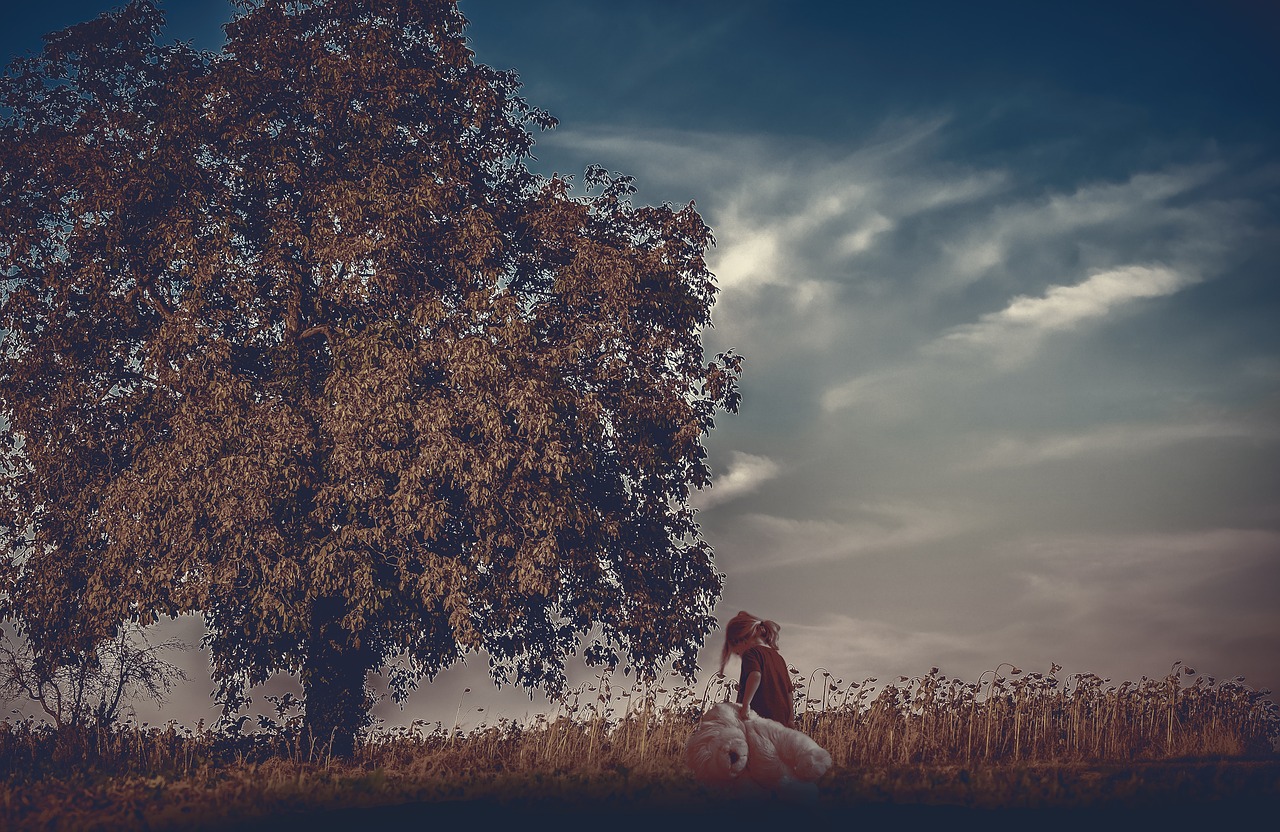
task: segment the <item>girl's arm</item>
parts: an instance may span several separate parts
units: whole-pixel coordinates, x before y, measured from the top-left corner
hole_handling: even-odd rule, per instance
[[[752,670],[747,678],[745,687],[743,691],[740,713],[740,717],[745,720],[749,717],[750,711],[750,702],[758,689],[762,678],[759,670]]]

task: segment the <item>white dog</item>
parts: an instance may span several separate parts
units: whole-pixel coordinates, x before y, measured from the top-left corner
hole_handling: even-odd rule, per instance
[[[700,782],[720,787],[734,785],[747,767],[749,748],[743,723],[738,714],[738,709],[728,703],[720,703],[706,712],[701,718],[685,747],[685,762]]]
[[[703,715],[685,747],[685,762],[700,782],[719,787],[757,788],[780,794],[805,795],[816,792],[816,782],[832,767],[831,755],[804,733],[753,713],[744,721],[740,716],[740,705],[723,702],[715,705]]]

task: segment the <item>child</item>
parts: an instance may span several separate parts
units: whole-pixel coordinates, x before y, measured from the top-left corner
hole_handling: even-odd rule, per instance
[[[790,728],[794,728],[793,688],[787,664],[776,649],[780,627],[776,622],[760,619],[742,610],[726,626],[720,669],[722,676],[730,653],[741,657],[741,671],[738,696],[743,720],[747,719],[750,711],[778,722]]]

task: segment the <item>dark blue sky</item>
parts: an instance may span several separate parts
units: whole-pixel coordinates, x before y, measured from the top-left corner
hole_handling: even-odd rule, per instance
[[[1163,674],[1174,661],[1276,690],[1280,681],[1280,357],[1280,56],[1280,5],[1273,2],[874,3],[771,0],[462,0],[479,60],[520,72],[528,99],[562,121],[535,146],[539,170],[578,171],[594,161],[637,177],[643,201],[695,201],[719,240],[712,261],[722,290],[706,345],[747,355],[743,412],[722,421],[708,443],[718,482],[701,497],[703,528],[727,577],[723,619],[744,608],[782,622],[782,653],[804,671],[821,665],[846,679],[926,672],[971,678],[1003,661],[1125,678]],[[12,11],[1,36],[6,55],[37,48],[39,32],[99,13],[110,3],[53,3]],[[485,692],[483,672],[460,667],[387,718],[452,719],[463,686]],[[229,6],[210,0],[170,4],[173,37],[217,49]],[[473,701],[514,717],[539,706],[518,695]],[[185,704],[203,708],[203,690]]]
[[[907,111],[947,109],[962,100],[991,117],[1010,117],[1010,130],[986,137],[998,149],[1066,128],[1087,130],[1099,116],[1174,135],[1195,136],[1211,131],[1224,140],[1275,141],[1280,130],[1280,48],[1280,5],[1264,0],[1036,3],[1014,2],[788,2],[784,0],[612,0],[463,0],[480,60],[521,71],[531,100],[565,119],[680,128],[778,132],[835,137],[865,132],[878,118]],[[9,10],[0,42],[7,57],[39,47],[40,34],[96,15],[117,5],[100,0],[54,0]],[[164,1],[172,37],[214,50],[222,43],[219,27],[234,11],[225,0]],[[1055,119],[1041,112],[1048,105],[1057,110]]]
[[[1255,129],[1273,135],[1279,123],[1274,97],[1280,72],[1275,46],[1280,36],[1280,14],[1273,4],[1229,2],[1030,3],[1020,2],[794,3],[780,0],[685,2],[626,0],[608,3],[552,2],[464,2],[482,59],[515,65],[525,77],[532,98],[550,109],[580,118],[685,128],[791,132],[832,137],[865,130],[869,120],[904,111],[952,107],[961,100],[996,113],[1062,106],[1061,124],[1081,124],[1091,106],[1124,111],[1156,130],[1199,132],[1212,123],[1244,138]],[[996,141],[1018,143],[1020,135],[1004,135]]]

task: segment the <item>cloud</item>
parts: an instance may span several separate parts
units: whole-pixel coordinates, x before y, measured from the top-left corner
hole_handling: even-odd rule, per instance
[[[1272,530],[1223,528],[1183,533],[1154,533],[1065,535],[1010,542],[1001,548],[1001,559],[1015,588],[1008,596],[990,599],[990,610],[979,616],[958,614],[949,630],[914,626],[911,612],[892,618],[829,612],[811,618],[794,614],[782,619],[781,653],[804,674],[818,667],[847,682],[875,675],[881,687],[898,675],[916,676],[937,665],[947,676],[970,679],[1004,661],[1045,671],[1051,660],[1067,666],[1067,672],[1094,672],[1120,679],[1164,672],[1172,661],[1182,660],[1206,673],[1228,674],[1245,673],[1253,682],[1272,669],[1258,664],[1259,646],[1280,649],[1280,618],[1269,595],[1280,572],[1280,534]]]
[[[735,576],[755,571],[785,569],[797,566],[841,560],[872,552],[907,548],[948,538],[971,530],[981,524],[977,518],[952,509],[904,503],[859,504],[846,510],[843,514],[854,519],[801,518],[754,512],[740,517],[726,534],[723,548],[735,553],[733,560],[725,564],[727,572]]]
[[[912,388],[917,387],[917,378],[904,369],[889,369],[866,374],[828,386],[821,394],[820,403],[823,411],[830,412],[853,407],[861,407],[891,418],[895,415],[904,415],[908,409],[914,408],[917,394]]]
[[[1240,165],[1206,153],[1204,161],[1047,186],[1049,175],[1023,163],[1019,168],[956,163],[947,117],[893,120],[856,145],[730,133],[561,128],[542,143],[636,173],[643,199],[680,201],[694,197],[718,240],[708,259],[721,289],[708,339],[718,345],[767,344],[768,359],[779,367],[818,356],[809,373],[823,381],[813,393],[816,401],[842,381],[825,375],[842,371],[845,381],[869,372],[883,376],[895,360],[911,373],[920,359],[931,360],[963,350],[971,358],[993,359],[994,368],[1029,360],[1045,333],[1077,331],[1086,323],[1107,321],[1141,300],[1169,296],[1201,280],[1215,280],[1233,262],[1248,256],[1247,238],[1257,232],[1260,186],[1240,178]],[[829,410],[844,396],[835,392],[826,399]]]
[[[1169,645],[1171,650],[1201,646],[1206,652],[1216,643],[1219,649],[1250,633],[1272,633],[1271,640],[1280,647],[1280,618],[1269,592],[1280,576],[1280,533],[1270,529],[1216,528],[1177,533],[1157,532],[1047,536],[1009,546],[1011,563],[1023,587],[1017,606],[1038,611],[1038,616],[1058,628],[1071,628],[1100,636],[1124,634],[1136,643]]]
[[[1074,285],[1056,285],[1039,297],[1015,296],[1002,311],[984,315],[978,322],[959,326],[924,347],[926,354],[945,355],[982,353],[1004,367],[1020,365],[1031,358],[1042,337],[1053,332],[1075,329],[1086,322],[1106,317],[1138,300],[1168,296],[1195,282],[1193,278],[1167,268],[1156,266],[1131,265],[1097,273]]]
[[[881,688],[898,675],[917,675],[936,665],[944,667],[973,664],[978,655],[969,637],[962,633],[913,629],[882,620],[861,618],[839,613],[826,613],[812,623],[784,621],[779,649],[791,664],[806,674],[820,667],[847,683],[875,676]]]
[[[1220,278],[1238,259],[1254,229],[1256,203],[1247,198],[1191,197],[1226,176],[1224,164],[1216,162],[1132,175],[1122,181],[1094,183],[1051,194],[1019,192],[1010,172],[971,172],[969,180],[987,180],[993,187],[958,191],[967,197],[951,210],[925,216],[879,214],[888,218],[849,237],[866,244],[841,247],[840,237],[832,240],[834,250],[859,252],[848,262],[862,292],[841,294],[842,307],[824,309],[822,314],[845,317],[849,354],[875,356],[856,374],[826,378],[814,393],[823,411],[830,413],[855,406],[894,420],[930,407],[940,392],[1029,365],[1041,355],[1047,337],[1056,336],[1055,355],[1078,347],[1060,337],[1126,319],[1125,314],[1142,311],[1142,302],[1173,296],[1200,282]]]
[[[734,451],[727,471],[723,476],[714,478],[711,489],[695,493],[691,501],[697,508],[705,509],[731,501],[741,496],[755,491],[765,482],[776,477],[780,472],[780,467],[769,457]]]
[[[893,229],[895,223],[884,215],[877,212],[868,217],[865,221],[842,236],[837,242],[836,249],[841,255],[848,256],[857,255],[870,249],[874,244],[878,236]]]
[[[1276,618],[1257,597],[1278,572],[1260,553],[1278,544],[1272,533],[1196,528],[1274,523],[1274,478],[1266,472],[1280,425],[1258,402],[1276,390],[1275,336],[1263,334],[1275,248],[1268,196],[1275,177],[1258,177],[1256,158],[1187,147],[1180,163],[1125,170],[1110,155],[1097,167],[1059,166],[1060,152],[966,157],[946,119],[889,125],[872,141],[840,146],[784,137],[608,131],[577,134],[589,156],[636,174],[644,195],[693,196],[719,242],[708,260],[721,286],[706,347],[739,349],[747,358],[742,412],[718,426],[712,441],[766,452],[787,480],[735,457],[710,491],[705,532],[727,577],[732,609],[758,609],[784,623],[784,655],[804,671],[821,665],[842,676],[917,674],[932,666],[970,678],[1004,660],[1046,670],[1050,661],[1110,674],[1161,672],[1175,659],[1209,655],[1233,672],[1256,673],[1243,643],[1275,647]],[[1116,532],[1146,526],[1193,531],[1152,536]],[[1065,539],[1061,529],[1110,532]]]
[[[1239,206],[1206,198],[1189,207],[1178,200],[1228,172],[1221,161],[1135,173],[1122,181],[1085,183],[1069,191],[1025,195],[993,205],[988,212],[950,230],[940,245],[939,287],[953,292],[980,280],[1015,277],[1015,282],[1053,281],[1069,265],[1083,258],[1099,270],[1116,266],[1116,256],[1147,259],[1197,259],[1222,252],[1225,241],[1216,232],[1228,230]]]
[[[718,243],[710,263],[725,291],[757,294],[765,286],[783,286],[802,293],[813,281],[845,283],[871,276],[858,267],[908,221],[937,211],[985,199],[1005,186],[1007,178],[1002,171],[974,171],[937,164],[926,164],[916,155],[936,132],[937,124],[925,124],[843,157],[825,158],[821,151],[806,153],[807,165],[768,158],[773,151],[751,144],[741,146],[744,182],[721,197],[710,212]]]
[[[1074,286],[1054,286],[1041,298],[1017,296],[1003,312],[985,316],[979,330],[1018,327],[1045,330],[1067,329],[1081,321],[1106,315],[1117,305],[1141,298],[1159,297],[1176,291],[1190,281],[1169,269],[1132,266],[1097,274]]]
[[[1101,426],[1087,431],[1074,433],[1056,433],[1033,438],[1002,437],[981,448],[971,458],[957,465],[959,470],[975,471],[1026,467],[1043,463],[1090,457],[1149,453],[1172,445],[1205,440],[1238,439],[1273,442],[1280,438],[1280,430],[1274,425],[1252,423],[1242,420],[1221,419],[1190,422],[1118,424]]]
[[[804,292],[812,282],[845,281],[850,277],[851,261],[870,254],[912,218],[985,199],[1008,185],[1006,171],[977,170],[936,160],[934,152],[948,120],[944,118],[890,121],[862,145],[849,146],[764,136],[688,132],[561,128],[540,142],[635,171],[644,193],[696,194],[699,207],[715,231],[717,242],[709,261],[725,294],[756,293],[768,285]]]
[[[734,289],[753,288],[762,283],[781,279],[785,273],[782,268],[782,246],[785,229],[776,226],[751,228],[735,235],[733,231],[729,232],[731,241],[717,245],[714,268],[721,286]]]

